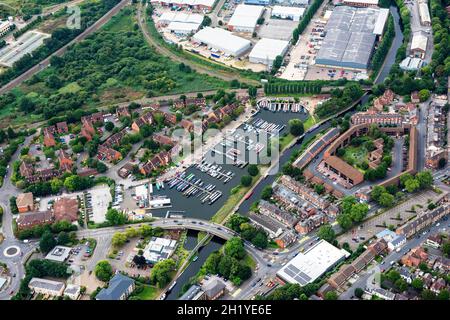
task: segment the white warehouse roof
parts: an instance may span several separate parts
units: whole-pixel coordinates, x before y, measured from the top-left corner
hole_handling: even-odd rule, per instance
[[[389,9],[381,8],[380,7],[379,11],[375,25],[373,31],[374,34],[378,35],[382,35],[383,31],[387,21],[389,14]]]
[[[201,24],[203,21],[203,15],[199,14],[187,14],[183,12],[177,12],[169,11],[161,14],[159,18],[158,22],[165,23],[175,22],[192,23]]]
[[[431,21],[430,14],[429,12],[427,3],[422,2],[418,4],[419,8],[419,12],[420,18],[424,23],[430,23]]]
[[[379,0],[344,0],[343,3],[346,4],[356,5],[360,4],[369,5],[378,5]]]
[[[177,33],[182,33],[186,34],[197,31],[199,29],[200,25],[201,24],[195,23],[189,23],[179,22],[173,21],[175,22],[170,22],[167,28],[169,31]]]
[[[275,5],[272,10],[271,15],[283,18],[292,18],[292,20],[297,21],[302,17],[305,11],[305,8],[295,7],[291,7]]]
[[[266,65],[271,65],[272,63],[278,55],[284,56],[285,53],[288,47],[289,43],[288,41],[271,39],[266,38],[262,38],[254,47],[250,53],[249,58],[250,62],[268,64]]]
[[[206,27],[198,32],[192,37],[195,42],[203,43],[214,48],[219,50],[225,53],[235,56],[239,56],[251,47],[251,43],[250,41],[234,35],[230,32],[223,29],[217,28]]]
[[[338,263],[350,255],[347,251],[335,247],[324,240],[320,240],[319,242],[302,254],[301,252],[278,271],[277,275],[286,281],[293,284],[299,284],[303,286],[314,281]]]
[[[262,6],[239,4],[233,14],[227,25],[237,28],[241,27],[246,28],[254,29],[257,23],[257,21],[261,16],[265,8]]]
[[[420,32],[416,32],[418,33],[414,33],[413,36],[411,46],[411,51],[418,50],[426,51],[428,39],[427,36],[426,36]]]

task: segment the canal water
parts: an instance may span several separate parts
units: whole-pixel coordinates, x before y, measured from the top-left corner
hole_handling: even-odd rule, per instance
[[[215,251],[219,250],[222,246],[224,244],[224,240],[216,237],[213,237],[211,241],[207,243],[204,247],[201,247],[197,255],[198,259],[190,263],[190,264],[182,274],[177,280],[177,282],[173,288],[169,294],[168,292],[166,299],[169,300],[176,300],[180,297],[182,288],[183,288],[184,284],[188,283],[190,279],[197,274],[209,255]],[[189,231],[185,245],[186,250],[192,250],[196,246],[197,242],[197,231]]]

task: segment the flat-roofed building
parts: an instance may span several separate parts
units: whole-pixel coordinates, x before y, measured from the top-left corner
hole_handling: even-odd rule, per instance
[[[283,19],[287,19],[295,21],[299,21],[300,19],[303,15],[305,11],[305,8],[296,7],[292,7],[275,5],[272,9],[271,14],[272,17],[275,17]]]
[[[13,24],[9,21],[8,20],[4,21],[0,21],[0,37],[2,37],[8,33],[10,31]]]
[[[271,67],[277,56],[284,57],[289,45],[288,41],[272,39],[263,38],[257,42],[257,44],[253,48],[249,55],[249,61],[252,63],[259,63],[264,64]]]
[[[293,284],[298,284],[302,286],[313,282],[337,264],[342,261],[351,254],[343,249],[339,249],[324,240],[321,240],[303,253],[301,252],[277,272],[277,276],[286,281]]]
[[[251,33],[255,30],[258,20],[262,15],[265,9],[263,6],[249,5],[243,4],[239,4],[236,8],[228,24],[228,29],[232,31],[239,32],[246,32]]]
[[[164,238],[152,237],[150,241],[144,250],[144,254],[143,255],[147,262],[152,263],[156,263],[163,260],[168,259],[173,254],[175,250],[177,245],[177,241],[175,240]]]
[[[79,297],[81,293],[81,287],[77,285],[72,284],[68,284],[65,289],[63,295],[68,297],[73,300],[77,300]]]
[[[45,259],[57,262],[65,262],[68,258],[70,255],[71,249],[70,247],[62,246],[56,246],[46,255]]]
[[[248,40],[234,35],[230,32],[220,28],[216,28],[206,27],[197,32],[192,38],[194,42],[201,43],[220,51],[224,53],[235,57],[239,57],[251,48],[251,42]]]
[[[349,6],[362,7],[377,7],[378,5],[379,0],[343,0],[342,3]]]

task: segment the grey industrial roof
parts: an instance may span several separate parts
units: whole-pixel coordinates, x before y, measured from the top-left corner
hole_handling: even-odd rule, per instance
[[[192,300],[198,293],[202,291],[202,289],[197,285],[193,285],[178,299],[181,300]]]
[[[214,279],[209,281],[204,285],[203,289],[205,293],[208,297],[214,297],[226,287],[224,283],[218,279]]]
[[[344,6],[340,6],[335,8],[325,28],[326,35],[316,58],[316,63],[320,64],[337,66],[364,69],[368,67],[370,58],[375,42],[377,34],[382,30],[387,18],[384,9],[368,8],[357,8]]]
[[[108,288],[104,288],[97,294],[96,299],[99,300],[119,300],[120,298],[134,282],[132,279],[119,273],[110,280]]]
[[[62,289],[65,285],[63,282],[50,280],[41,278],[40,278],[35,277],[30,280],[29,285],[30,288],[38,288],[50,290],[54,291],[58,291]]]

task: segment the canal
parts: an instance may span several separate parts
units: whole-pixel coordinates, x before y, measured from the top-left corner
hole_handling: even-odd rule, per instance
[[[215,251],[219,250],[222,246],[224,244],[224,240],[216,237],[213,237],[211,241],[207,243],[204,247],[201,247],[197,255],[198,259],[190,263],[189,265],[177,280],[177,282],[173,288],[169,294],[168,292],[166,299],[169,300],[175,300],[180,297],[183,286],[188,283],[191,278],[197,274],[209,255]],[[198,232],[192,230],[188,232],[187,239],[184,246],[188,251],[194,249],[197,243],[197,238]]]

